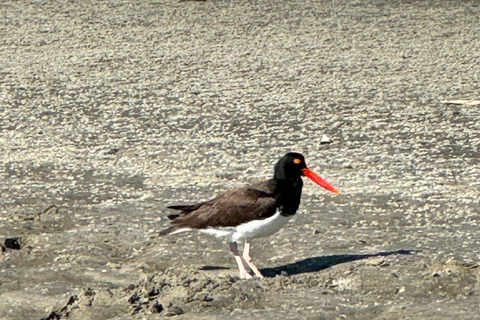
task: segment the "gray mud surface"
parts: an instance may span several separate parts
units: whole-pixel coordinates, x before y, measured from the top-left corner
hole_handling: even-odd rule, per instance
[[[442,99],[480,99],[480,5],[478,1],[312,1],[221,1],[17,1],[7,0],[0,2],[0,242],[4,246],[0,262],[0,319],[155,319],[168,316],[189,319],[478,319],[480,300],[480,106],[448,105]],[[253,241],[252,256],[267,278],[239,281],[235,262],[224,240],[194,233],[158,238],[157,233],[168,226],[166,205],[205,200],[226,189],[269,177],[277,159],[290,149],[304,153],[308,165],[341,190],[341,195],[329,193],[306,180],[300,211],[277,235]],[[325,134],[332,142],[320,143]]]

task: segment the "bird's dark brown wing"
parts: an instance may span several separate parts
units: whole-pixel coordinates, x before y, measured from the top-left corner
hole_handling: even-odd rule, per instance
[[[179,227],[187,227],[195,229],[199,229],[209,227],[226,227],[235,226],[248,221],[268,218],[276,213],[276,198],[269,183],[266,182],[261,184],[254,186],[231,190],[211,200],[191,206],[172,206],[171,209],[177,209],[183,211],[178,215],[172,215],[172,225]]]
[[[184,216],[193,211],[194,211],[200,207],[203,203],[197,203],[199,204],[187,205],[179,205],[167,206],[167,208],[181,211],[181,213],[171,214],[167,216],[170,220],[173,220],[181,216]]]

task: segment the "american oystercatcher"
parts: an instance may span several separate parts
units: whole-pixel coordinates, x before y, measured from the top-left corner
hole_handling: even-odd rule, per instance
[[[250,254],[250,241],[255,238],[270,236],[282,228],[293,216],[299,207],[303,182],[301,177],[305,176],[321,186],[335,193],[340,193],[334,187],[306,166],[304,156],[298,153],[286,153],[275,166],[273,178],[255,185],[230,190],[211,200],[191,205],[176,205],[167,207],[181,212],[169,215],[172,226],[159,233],[163,236],[192,230],[196,230],[219,237],[226,236],[232,252],[238,265],[241,278],[247,279],[252,277],[247,268],[251,270],[258,277],[264,277],[253,263]],[[243,256],[238,253],[237,244],[239,240],[244,242]]]

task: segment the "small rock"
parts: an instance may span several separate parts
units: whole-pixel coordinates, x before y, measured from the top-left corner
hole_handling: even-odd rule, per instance
[[[158,300],[152,307],[152,311],[153,313],[157,313],[157,314],[162,312],[164,310],[164,306],[163,308],[162,304],[158,303]]]
[[[111,148],[109,151],[105,152],[105,155],[113,155],[119,152],[121,150],[118,148]]]
[[[49,315],[42,318],[41,320],[57,320],[61,319],[61,314],[56,313],[58,312],[52,311]]]
[[[20,238],[16,237],[14,238],[9,238],[5,239],[4,246],[2,246],[2,251],[6,251],[6,249],[20,250],[21,248],[20,241],[19,243]]]
[[[324,134],[321,139],[320,142],[320,144],[329,144],[333,142],[333,140],[328,137],[328,136]]]
[[[169,317],[172,316],[180,315],[185,313],[185,312],[181,307],[177,306],[172,306],[167,309],[167,312],[165,316]]]

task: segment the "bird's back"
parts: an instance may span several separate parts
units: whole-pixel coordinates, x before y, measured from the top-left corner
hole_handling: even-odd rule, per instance
[[[171,220],[172,226],[166,234],[168,234],[182,228],[199,229],[221,227],[232,227],[253,220],[265,219],[274,215],[276,210],[276,196],[274,192],[274,186],[272,180],[268,180],[258,184],[230,190],[208,201],[190,205],[177,205],[169,206],[168,208],[181,211],[180,213],[168,215]]]

